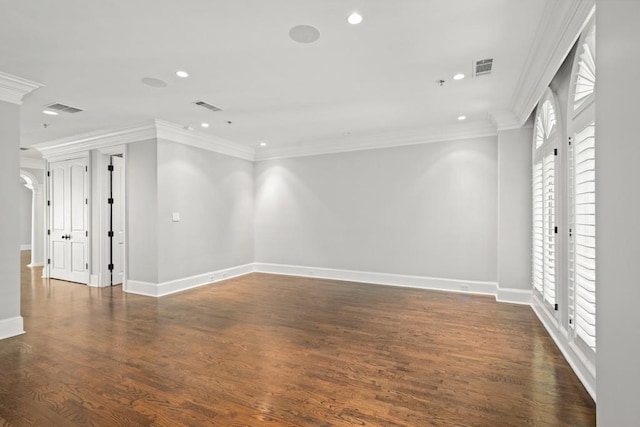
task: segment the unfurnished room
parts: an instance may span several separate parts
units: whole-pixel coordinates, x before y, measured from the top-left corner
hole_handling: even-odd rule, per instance
[[[0,221],[0,426],[639,426],[640,355],[637,264],[640,259],[640,147],[637,136],[640,1],[627,0],[136,0],[0,0]]]

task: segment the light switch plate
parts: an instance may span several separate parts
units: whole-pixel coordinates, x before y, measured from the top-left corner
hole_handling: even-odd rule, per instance
[[[173,212],[172,215],[172,221],[175,222],[179,222],[180,220],[180,213],[178,212]]]

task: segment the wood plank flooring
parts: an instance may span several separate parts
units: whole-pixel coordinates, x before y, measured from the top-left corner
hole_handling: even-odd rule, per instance
[[[595,426],[595,405],[529,307],[497,303],[490,297],[261,274],[253,274],[159,299],[124,294],[120,287],[100,289],[59,281],[40,279],[41,269],[22,268],[22,312],[28,334],[0,341],[0,425],[83,426],[204,426]],[[29,262],[25,252],[22,264]]]

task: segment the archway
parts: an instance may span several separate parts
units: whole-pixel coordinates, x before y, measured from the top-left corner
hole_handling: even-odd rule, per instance
[[[44,266],[44,206],[43,187],[35,176],[26,170],[20,169],[20,176],[25,182],[25,187],[32,191],[31,225],[31,262],[28,267]]]

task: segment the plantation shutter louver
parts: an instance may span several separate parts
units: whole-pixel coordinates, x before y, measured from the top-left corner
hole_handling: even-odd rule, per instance
[[[569,326],[574,329],[576,336],[595,352],[596,347],[596,206],[595,181],[596,177],[595,164],[595,85],[596,79],[595,56],[595,26],[592,22],[581,38],[574,66],[572,127],[570,132],[573,136],[569,154],[569,206],[571,234],[569,238],[569,314]]]
[[[533,166],[532,185],[533,201],[532,252],[532,277],[534,292],[547,307],[552,310],[556,310],[557,254],[557,224],[556,220],[557,198],[557,153],[558,136],[555,97],[548,88],[546,94],[537,106],[535,121],[533,147]]]

